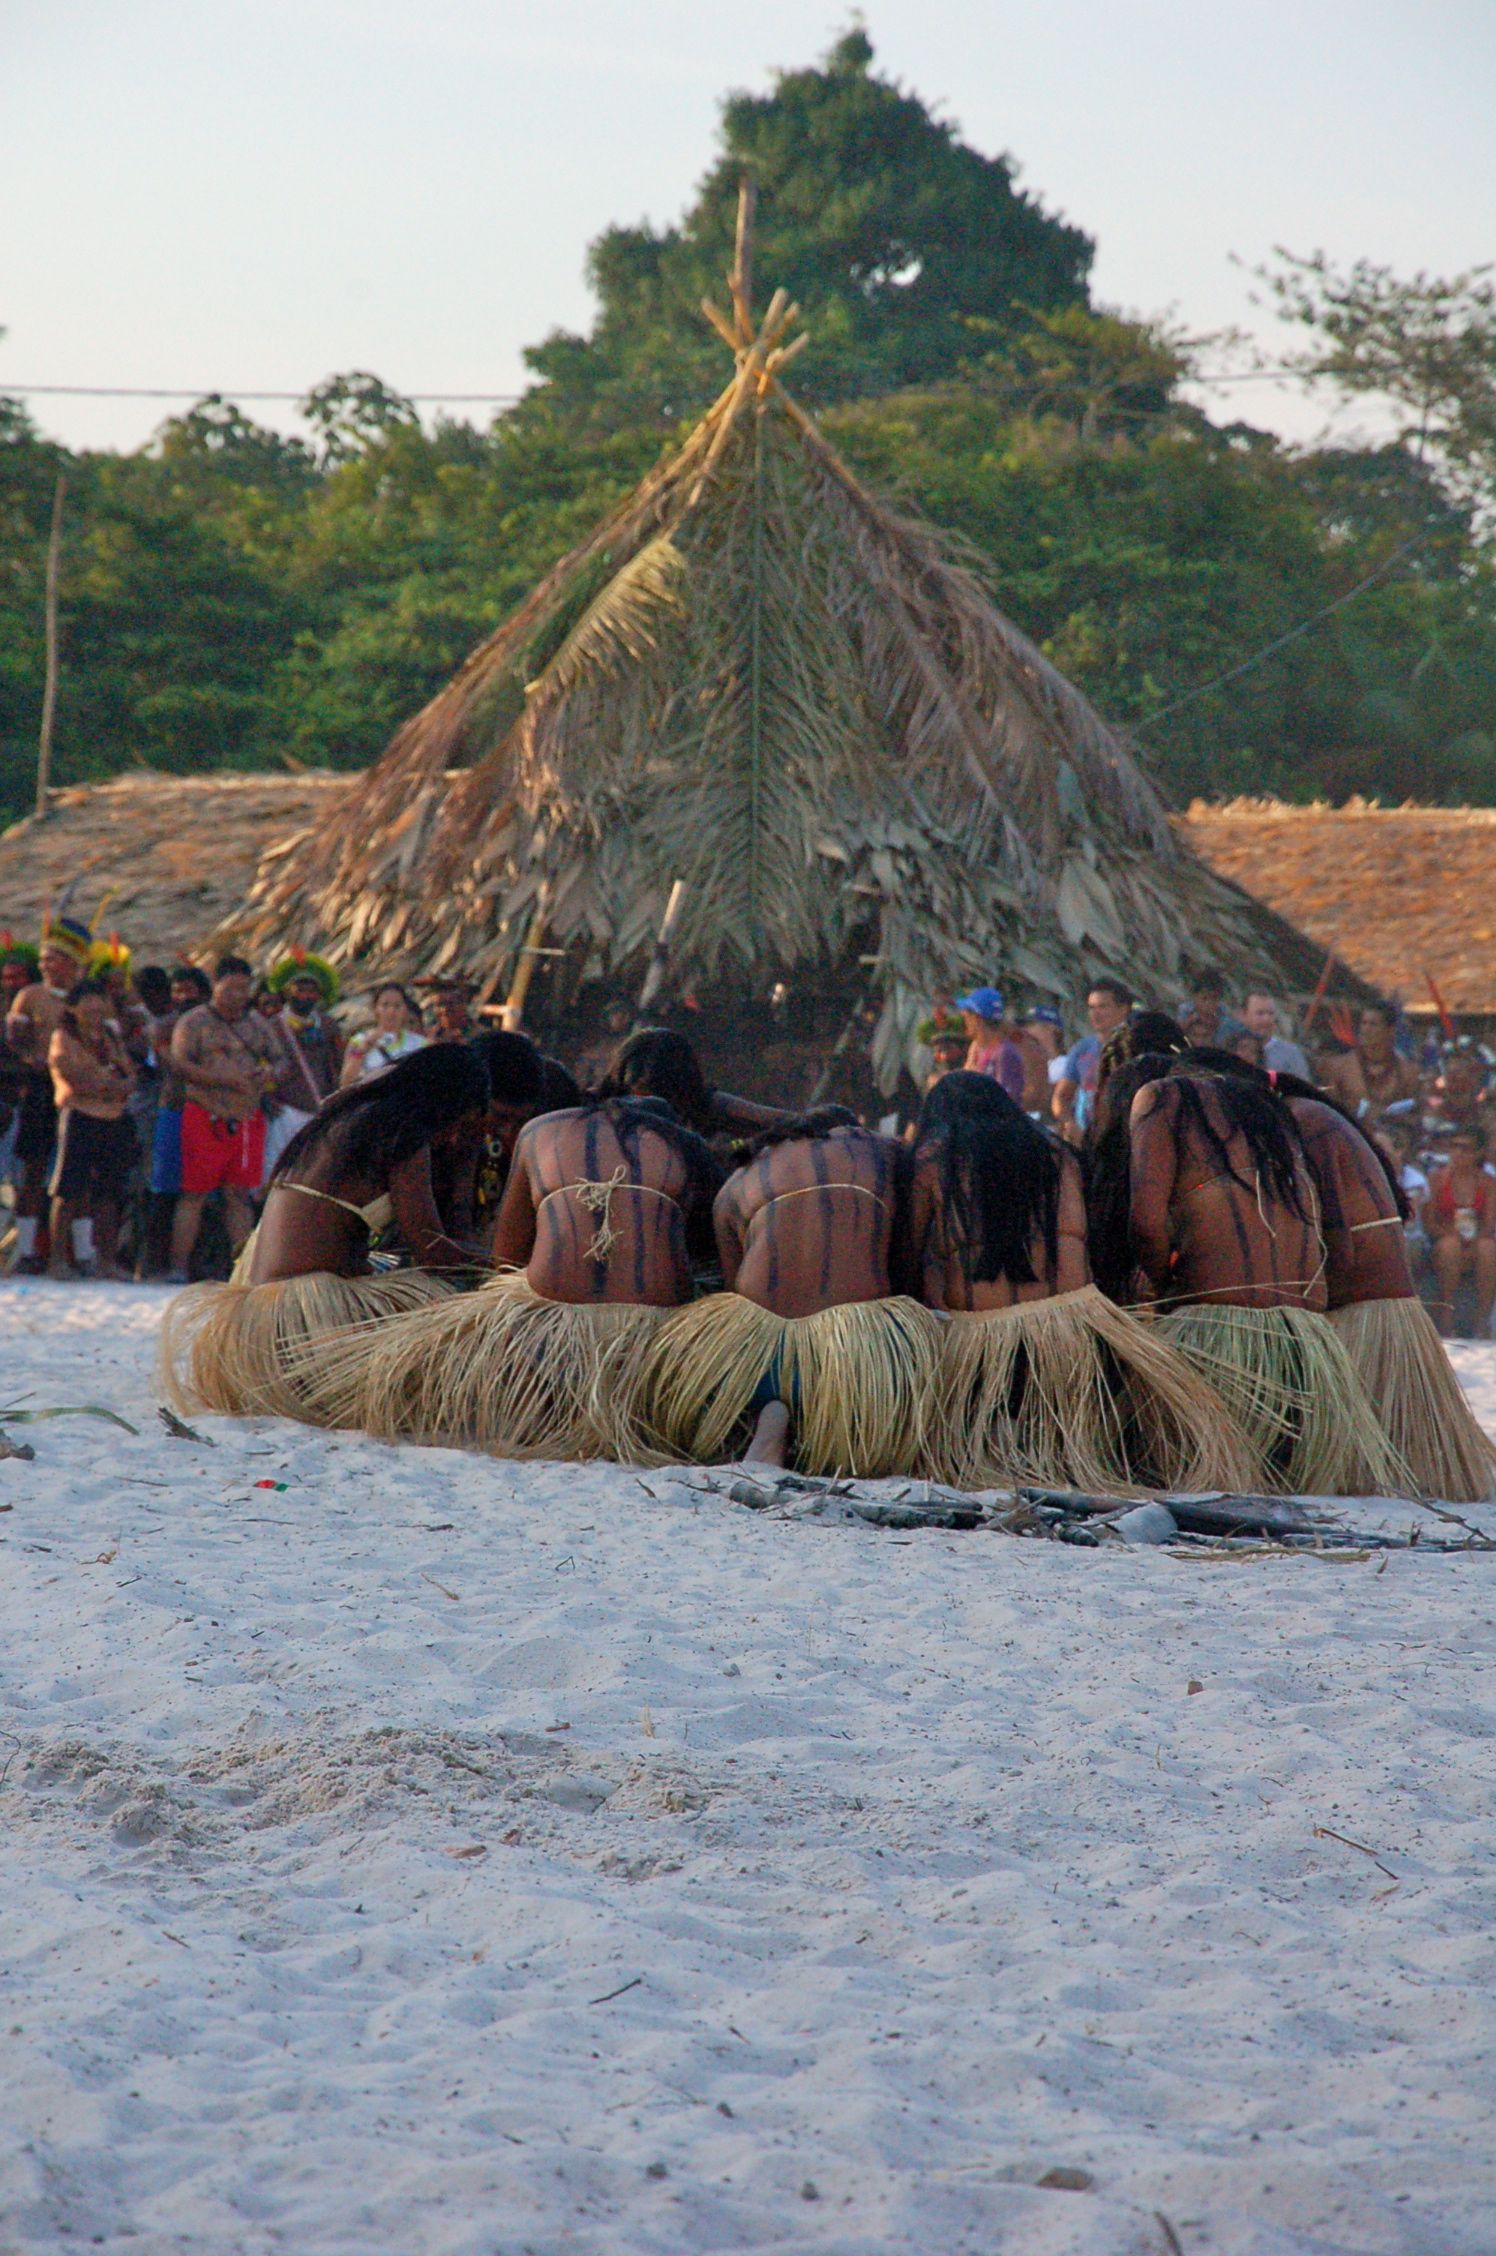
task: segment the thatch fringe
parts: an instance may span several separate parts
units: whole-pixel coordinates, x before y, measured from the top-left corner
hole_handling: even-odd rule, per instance
[[[1260,1474],[1257,1453],[1236,1426],[1218,1395],[1159,1334],[1090,1287],[979,1314],[954,1314],[942,1325],[936,1401],[928,1426],[926,1467],[934,1477],[969,1490],[1028,1483],[1107,1494],[1251,1489]]]
[[[1428,1311],[1419,1299],[1409,1297],[1359,1302],[1331,1311],[1329,1320],[1343,1344],[1368,1397],[1377,1410],[1390,1445],[1409,1472],[1414,1492],[1420,1497],[1453,1502],[1482,1502],[1496,1496],[1496,1447],[1479,1427]]]
[[[388,1439],[467,1442],[504,1458],[651,1462],[650,1438],[636,1416],[640,1365],[670,1310],[620,1303],[573,1304],[542,1298],[521,1271],[505,1271],[476,1291],[389,1323],[359,1326],[320,1343],[298,1374],[311,1422],[361,1429]]]
[[[449,1281],[427,1270],[408,1269],[357,1278],[320,1271],[265,1284],[232,1283],[191,1286],[176,1295],[165,1310],[158,1347],[158,1370],[167,1399],[184,1412],[211,1410],[239,1416],[270,1415],[307,1420],[312,1405],[308,1376],[315,1372],[323,1343],[358,1323],[371,1335],[402,1314],[443,1299],[454,1290]]]
[[[1281,1493],[1320,1495],[1408,1495],[1413,1479],[1388,1439],[1337,1332],[1322,1314],[1292,1306],[1261,1308],[1212,1303],[1184,1306],[1151,1317],[1167,1340],[1217,1392],[1234,1421],[1260,1452],[1264,1485]]]
[[[931,1312],[908,1298],[842,1304],[799,1319],[784,1319],[741,1295],[722,1292],[680,1309],[662,1326],[640,1366],[639,1412],[667,1454],[709,1463],[740,1454],[751,1436],[754,1397],[766,1379],[791,1410],[794,1461],[807,1472],[873,1477],[915,1471],[921,1459],[926,1416],[936,1377],[939,1325]]]

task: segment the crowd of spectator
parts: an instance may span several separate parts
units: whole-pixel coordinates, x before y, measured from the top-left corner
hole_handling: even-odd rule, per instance
[[[340,1011],[337,974],[320,958],[297,949],[258,975],[244,959],[228,954],[211,966],[132,966],[128,951],[55,917],[39,950],[0,936],[0,1201],[0,1238],[10,1274],[176,1281],[224,1274],[248,1233],[277,1157],[331,1092],[435,1042],[467,1041],[476,1030],[470,990],[460,982],[384,983]],[[1283,1000],[1258,990],[1233,1003],[1225,977],[1204,967],[1174,1015],[1191,1043],[1228,1049],[1254,1064],[1315,1081],[1345,1106],[1396,1161],[1411,1210],[1407,1239],[1416,1277],[1442,1332],[1488,1337],[1496,1291],[1496,1173],[1487,1149],[1493,1055],[1471,1037],[1424,1038],[1391,1005],[1368,1003],[1349,1026],[1311,1007],[1295,1030]],[[961,1067],[992,1076],[1032,1115],[1083,1147],[1106,1039],[1145,1008],[1123,979],[1094,978],[1073,1021],[1050,1001],[1015,1011],[995,985],[938,995],[917,1034],[915,1088]],[[616,1002],[573,1062],[580,1085],[593,1086],[633,1016]]]

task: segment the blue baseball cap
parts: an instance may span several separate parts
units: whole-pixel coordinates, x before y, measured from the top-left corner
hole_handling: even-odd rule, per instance
[[[1028,1020],[1041,1022],[1063,1031],[1064,1023],[1062,1012],[1054,1005],[1040,1004],[1033,1007],[1027,1014]]]
[[[1005,998],[1001,990],[991,986],[984,986],[956,999],[956,1008],[971,1012],[985,1020],[998,1021],[1003,1017],[1005,1009]]]

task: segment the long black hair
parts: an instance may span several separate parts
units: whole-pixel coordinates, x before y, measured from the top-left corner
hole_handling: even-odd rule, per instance
[[[1371,1138],[1354,1115],[1330,1094],[1292,1071],[1267,1069],[1212,1046],[1199,1046],[1189,1051],[1181,1062],[1186,1066],[1196,1063],[1213,1073],[1227,1073],[1266,1086],[1282,1098],[1314,1101],[1337,1115],[1350,1128],[1378,1164],[1404,1223],[1411,1217],[1411,1207],[1403,1189],[1396,1164],[1382,1146]]]
[[[1087,1146],[1086,1193],[1089,1250],[1093,1280],[1113,1300],[1126,1299],[1137,1264],[1131,1234],[1130,1119],[1133,1101],[1142,1088],[1167,1077],[1175,1058],[1162,1052],[1148,1052],[1116,1067],[1099,1090]]]
[[[785,1142],[817,1142],[847,1128],[860,1129],[861,1125],[855,1112],[840,1104],[824,1104],[804,1113],[786,1115],[746,1139],[746,1156],[752,1157]]]
[[[959,1069],[939,1078],[923,1101],[914,1151],[932,1156],[938,1167],[947,1240],[958,1254],[968,1281],[987,1283],[1003,1277],[1016,1284],[1039,1282],[1033,1263],[1033,1240],[1043,1238],[1052,1277],[1058,1262],[1058,1221],[1063,1159],[1056,1142],[989,1076]]]
[[[1267,1075],[1227,1052],[1201,1047],[1174,1058],[1152,1053],[1123,1067],[1111,1078],[1099,1109],[1088,1193],[1093,1274],[1102,1290],[1114,1295],[1125,1288],[1136,1265],[1131,1241],[1130,1116],[1133,1101],[1141,1087],[1165,1078],[1178,1088],[1182,1119],[1198,1133],[1221,1173],[1251,1195],[1261,1187],[1305,1224],[1318,1224],[1302,1136],[1283,1096],[1276,1092]],[[1237,1136],[1245,1143],[1252,1174],[1243,1174],[1231,1156],[1230,1144]]]
[[[629,1035],[616,1052],[596,1093],[601,1099],[635,1096],[663,1098],[683,1121],[700,1135],[713,1134],[720,1126],[715,1094],[707,1083],[695,1049],[686,1037],[670,1029],[646,1028]]]
[[[272,1184],[321,1145],[331,1142],[350,1172],[363,1175],[394,1167],[430,1145],[438,1134],[464,1117],[484,1111],[489,1101],[488,1078],[481,1059],[464,1044],[430,1044],[376,1075],[361,1080],[333,1094],[289,1142],[272,1172]]]
[[[535,1043],[519,1031],[488,1030],[469,1038],[468,1047],[480,1059],[489,1085],[490,1101],[519,1109],[541,1110],[543,1103],[544,1082],[543,1061]]]

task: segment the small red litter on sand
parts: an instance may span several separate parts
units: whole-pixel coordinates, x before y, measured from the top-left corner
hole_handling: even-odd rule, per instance
[[[286,1482],[280,1482],[268,1479],[257,1480],[253,1485],[257,1490],[267,1490],[279,1493],[287,1492],[290,1484]]]

